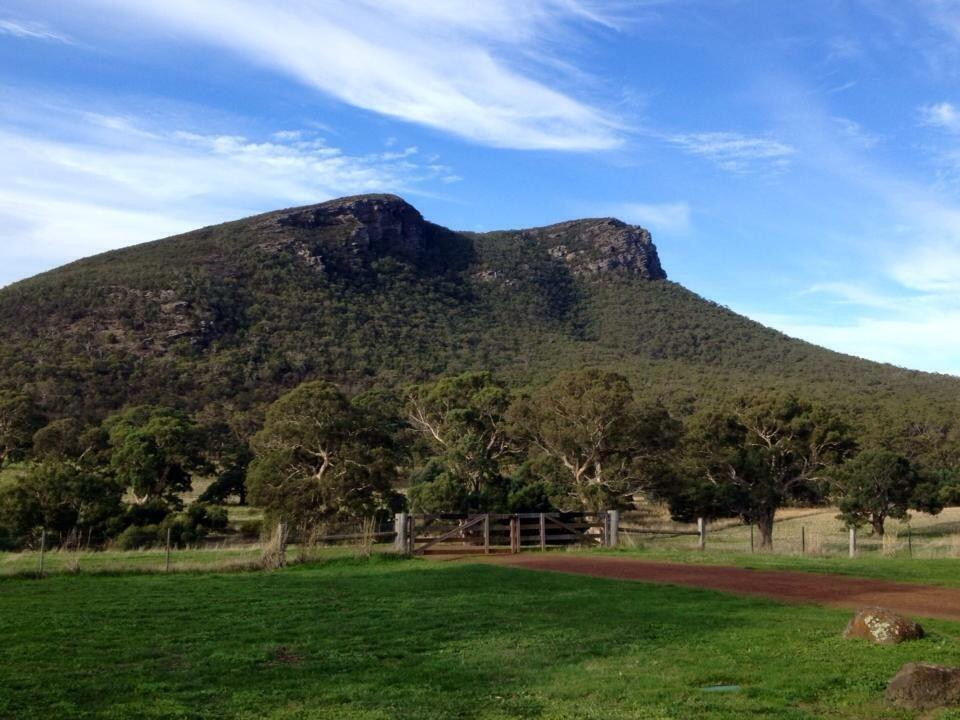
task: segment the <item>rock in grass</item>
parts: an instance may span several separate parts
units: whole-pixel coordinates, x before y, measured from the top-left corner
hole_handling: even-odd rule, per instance
[[[889,683],[886,692],[887,701],[899,707],[914,710],[925,710],[955,705],[960,703],[960,668],[956,668],[924,663],[908,663],[902,667]]]
[[[883,608],[874,607],[859,610],[847,626],[844,632],[844,638],[861,638],[869,640],[876,644],[893,645],[904,641],[922,638],[924,634],[922,627],[905,616]]]

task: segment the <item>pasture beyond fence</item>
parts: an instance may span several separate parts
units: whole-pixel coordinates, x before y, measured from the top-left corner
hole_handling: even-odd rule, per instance
[[[663,508],[649,507],[640,511],[583,513],[455,514],[401,514],[379,526],[367,520],[358,527],[340,525],[304,542],[291,537],[293,557],[308,558],[313,548],[338,546],[347,553],[352,546],[368,554],[374,544],[392,546],[396,552],[413,555],[510,553],[573,548],[614,548],[677,552],[695,551],[735,555],[754,552],[825,557],[877,557],[960,558],[960,507],[948,508],[936,516],[915,512],[909,520],[888,520],[883,537],[863,528],[853,533],[837,517],[836,508],[784,508],[774,524],[773,548],[760,548],[757,529],[733,519],[691,523],[673,522]],[[39,532],[33,550],[0,554],[0,576],[110,570],[165,571],[258,565],[267,546],[264,542],[241,542],[241,537],[216,536],[197,546],[178,548],[170,544],[137,550],[105,552],[83,547],[64,548],[47,532]]]

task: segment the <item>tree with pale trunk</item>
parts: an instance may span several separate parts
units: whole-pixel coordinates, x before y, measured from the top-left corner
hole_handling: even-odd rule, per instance
[[[0,391],[0,467],[24,458],[31,448],[33,435],[43,424],[42,415],[31,398],[25,394],[8,391]]]
[[[150,406],[135,406],[109,418],[103,423],[109,438],[109,462],[114,475],[125,487],[129,487],[138,503],[160,500],[175,506],[180,506],[180,494],[192,488],[192,474],[208,471],[209,467],[203,456],[204,441],[203,434],[185,413],[169,408]]]
[[[263,428],[251,440],[254,457],[248,472],[247,483],[250,500],[278,519],[293,524],[301,533],[308,534],[322,522],[336,518],[369,518],[381,510],[396,510],[403,501],[393,489],[397,477],[400,449],[390,431],[392,418],[386,418],[376,411],[376,405],[352,402],[332,383],[318,381],[304,384],[283,396],[268,408]]]
[[[847,425],[825,408],[806,403],[791,395],[761,395],[738,403],[733,412],[714,412],[703,415],[691,422],[685,445],[688,485],[676,493],[670,505],[678,508],[686,503],[685,512],[674,512],[677,516],[695,512],[705,516],[738,516],[745,522],[756,524],[760,537],[760,548],[772,548],[774,521],[778,509],[813,486],[828,481],[830,469],[841,463],[853,453],[856,447]]]
[[[680,425],[661,405],[638,403],[629,381],[622,375],[612,372],[591,369],[563,374],[547,385],[515,400],[508,414],[512,435],[519,444],[559,464],[565,471],[565,481],[571,500],[581,507],[594,510],[622,506],[651,482],[659,466],[680,437]]]
[[[510,452],[504,415],[510,403],[510,395],[505,386],[486,372],[470,372],[410,388],[406,395],[406,418],[411,427],[421,435],[436,462],[444,467],[448,476],[463,484],[468,493],[478,496],[487,486],[501,479],[501,464]]]

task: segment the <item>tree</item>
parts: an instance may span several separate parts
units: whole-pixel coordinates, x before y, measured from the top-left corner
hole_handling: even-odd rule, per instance
[[[659,405],[642,405],[635,400],[633,390],[626,378],[616,373],[592,369],[564,374],[537,391],[520,397],[510,408],[509,415],[512,432],[517,441],[560,463],[566,471],[566,483],[569,493],[582,507],[594,509],[620,504],[645,486],[654,473],[651,472],[674,446],[680,435],[680,425]]]
[[[379,511],[399,509],[402,499],[394,491],[400,451],[390,431],[394,419],[385,417],[360,403],[353,403],[333,384],[319,381],[304,384],[283,396],[268,408],[263,428],[252,439],[254,458],[248,473],[248,487],[251,500],[282,520],[293,523],[306,533],[323,521],[334,518],[369,518]]]
[[[80,439],[83,429],[79,421],[74,418],[63,418],[54,421],[36,431],[33,436],[32,444],[34,458],[50,460],[61,460],[77,457],[82,454],[80,447]]]
[[[199,497],[199,502],[212,503],[225,503],[232,497],[236,497],[239,505],[245,505],[247,501],[246,477],[249,465],[253,458],[253,453],[249,444],[249,433],[244,433],[247,418],[241,416],[235,418],[235,422],[216,422],[204,427],[205,446],[206,454],[211,462],[215,473],[215,478]]]
[[[469,372],[411,388],[407,393],[406,409],[408,422],[425,440],[433,455],[446,469],[449,476],[464,484],[470,494],[477,498],[491,484],[498,484],[501,479],[501,463],[510,450],[505,429],[504,414],[509,406],[510,396],[505,386],[486,372]]]
[[[109,436],[110,465],[118,480],[126,487],[131,488],[137,501],[141,503],[159,499],[176,506],[180,505],[179,494],[192,488],[192,474],[210,469],[203,457],[203,435],[186,413],[167,408],[147,406],[129,408],[107,420],[104,424]]]
[[[24,457],[31,447],[33,435],[43,424],[42,415],[30,397],[24,394],[7,391],[0,391],[0,467]]]
[[[123,513],[122,495],[124,489],[108,476],[72,462],[47,461],[29,464],[14,480],[0,489],[0,525],[6,526],[14,537],[27,538],[40,528],[57,533],[63,543],[79,543],[82,537],[94,530],[102,531],[106,522]]]
[[[886,450],[870,450],[861,453],[835,470],[833,474],[832,490],[840,511],[840,516],[849,526],[854,527],[870,524],[875,534],[883,537],[886,518],[905,519],[911,508],[934,514],[939,513],[943,506],[936,484],[924,478],[906,458]]]
[[[827,478],[825,471],[850,455],[855,447],[848,427],[838,417],[821,407],[808,404],[793,396],[762,395],[739,403],[733,412],[711,412],[692,422],[686,445],[687,475],[694,479],[674,501],[695,502],[704,515],[718,514],[737,515],[747,522],[756,524],[760,534],[760,547],[772,547],[772,534],[776,511],[787,501]]]
[[[92,466],[106,462],[103,456],[108,447],[108,435],[99,425],[85,426],[75,418],[63,418],[54,421],[39,429],[33,436],[33,457],[38,460],[63,461],[70,460]]]

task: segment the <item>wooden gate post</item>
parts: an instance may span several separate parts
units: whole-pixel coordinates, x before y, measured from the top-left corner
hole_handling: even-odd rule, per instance
[[[402,512],[395,514],[394,526],[395,538],[394,547],[396,552],[400,554],[407,554],[407,513]]]
[[[44,576],[44,572],[46,544],[46,531],[43,527],[41,534],[41,543],[39,563],[39,576],[42,577]]]
[[[484,516],[483,527],[484,554],[490,554],[490,533],[491,531],[490,514],[486,513]]]
[[[509,524],[511,553],[519,553],[518,530],[518,519],[515,515],[510,517]]]
[[[608,547],[617,547],[619,543],[619,533],[620,510],[608,510],[607,525],[608,529],[607,538],[606,537]]]
[[[849,530],[849,558],[855,558],[857,549],[856,544],[856,528],[852,526]]]
[[[412,555],[415,553],[415,544],[416,540],[415,533],[415,515],[411,513],[407,517],[407,554]]]
[[[171,552],[171,539],[172,527],[168,527],[166,535],[165,562],[165,572],[170,572]]]
[[[702,551],[705,550],[706,536],[707,529],[705,520],[702,516],[697,519],[698,535],[698,550]]]
[[[540,547],[541,551],[546,551],[546,522],[545,513],[541,512],[539,515],[539,531]]]

